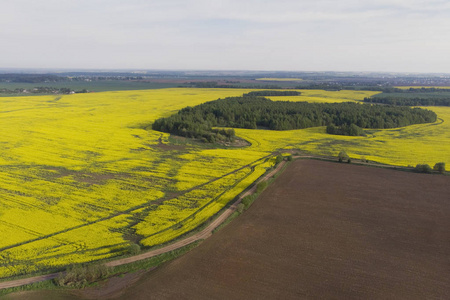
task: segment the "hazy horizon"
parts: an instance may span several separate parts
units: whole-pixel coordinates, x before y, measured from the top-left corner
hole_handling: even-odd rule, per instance
[[[135,73],[136,75],[143,74],[152,75],[148,72],[172,72],[213,73],[234,73],[229,76],[238,76],[237,72],[243,75],[248,75],[243,73],[266,75],[267,73],[269,75],[275,73],[297,74],[299,75],[303,73],[308,74],[335,73],[335,75],[341,74],[374,75],[390,75],[419,76],[423,75],[440,76],[450,76],[450,72],[407,72],[359,71],[354,71],[326,70],[322,71],[312,70],[248,70],[218,69],[141,69],[119,68],[63,68],[65,67],[57,68],[0,68],[0,74],[46,74],[69,73],[120,73]]]
[[[115,0],[67,1],[45,0],[37,2],[28,0],[18,0],[4,3],[0,16],[0,25],[7,29],[0,32],[4,47],[0,49],[0,69],[139,70],[260,71],[329,72],[432,73],[450,73],[450,58],[447,54],[450,49],[450,3],[444,0],[425,1],[421,0],[376,0],[366,3],[354,0],[345,0],[337,2],[326,0],[312,1],[272,0],[226,0],[220,1],[192,0],[152,1],[132,0],[125,2]]]

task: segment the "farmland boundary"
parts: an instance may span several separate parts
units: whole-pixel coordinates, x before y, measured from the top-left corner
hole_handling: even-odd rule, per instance
[[[274,176],[286,163],[286,161],[282,161],[271,171],[263,175],[258,179],[252,183],[251,187],[243,191],[232,204],[228,207],[202,230],[179,240],[175,242],[154,250],[150,250],[144,253],[133,256],[115,260],[104,263],[107,267],[114,267],[128,264],[153,257],[173,251],[210,237],[213,233],[214,229],[224,222],[231,214],[236,211],[237,207],[243,198],[251,194],[256,191],[256,183],[266,180]],[[0,282],[0,290],[3,289],[12,288],[32,284],[54,279],[64,272],[56,272],[54,273],[14,280]],[[224,175],[226,176],[245,168],[256,162],[274,156],[270,154],[248,165],[242,167]],[[211,180],[214,181],[223,177],[221,177]]]
[[[283,159],[276,167],[260,177],[255,181],[245,190],[241,194],[237,196],[232,204],[226,207],[223,211],[216,214],[217,217],[209,223],[204,228],[195,233],[195,229],[171,243],[156,249],[153,249],[143,253],[129,257],[121,258],[106,262],[104,265],[108,267],[116,267],[129,264],[171,252],[208,238],[213,235],[216,230],[220,229],[221,225],[226,225],[227,221],[236,211],[243,198],[255,193],[259,182],[266,181],[270,183],[277,177],[278,173],[286,169],[288,162]],[[44,281],[51,280],[64,273],[64,271],[26,278],[0,282],[0,290],[38,283]],[[338,163],[336,157],[315,155],[295,152],[295,150],[280,150],[257,160],[252,163],[242,167],[224,175],[225,176],[235,173],[242,169],[247,167],[256,162],[270,157],[277,153],[287,153],[291,154],[293,159],[307,159],[327,161]],[[382,164],[375,162],[367,162],[356,159],[351,164],[373,167],[390,169],[394,170],[411,172],[414,168]],[[211,182],[218,180],[223,177],[219,177],[212,180]],[[198,187],[193,188],[183,192],[185,193]],[[207,184],[205,183],[199,186]]]

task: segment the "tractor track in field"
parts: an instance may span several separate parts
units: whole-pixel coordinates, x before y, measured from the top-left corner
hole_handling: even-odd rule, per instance
[[[153,250],[137,255],[130,257],[119,259],[105,263],[106,266],[110,267],[114,267],[131,263],[149,258],[175,250],[197,241],[206,239],[212,235],[213,230],[223,223],[229,216],[236,211],[238,205],[244,197],[253,193],[256,189],[256,183],[252,187],[240,195],[236,201],[202,230],[196,233],[178,241],[158,249]],[[0,289],[4,289],[26,285],[54,279],[64,272],[58,272],[49,274],[26,278],[8,281],[0,282]],[[212,180],[189,190],[183,192],[182,194],[209,183],[213,182],[243,169],[260,160],[266,159],[274,154],[270,154],[256,161],[228,173],[221,177]],[[266,180],[275,174],[287,163],[284,161],[277,165],[277,167],[257,180],[255,183]],[[59,232],[48,236],[49,237],[56,235],[63,232]],[[82,227],[81,225],[70,230]],[[14,247],[17,245],[9,247],[10,248]]]
[[[205,239],[211,236],[214,229],[215,229],[220,225],[230,216],[236,211],[238,205],[244,197],[253,193],[256,189],[256,183],[266,180],[278,172],[287,162],[283,161],[277,165],[277,167],[254,182],[253,186],[249,189],[241,194],[236,201],[202,230],[194,234],[163,247],[130,257],[114,260],[104,264],[109,267],[114,267],[131,263],[149,258],[175,250],[188,245],[194,242]],[[59,272],[33,277],[9,281],[0,282],[0,289],[16,287],[36,283],[43,281],[54,279],[63,272]],[[183,194],[232,174],[252,165],[254,163],[274,155],[273,153],[226,174],[222,176],[180,193],[180,195]],[[315,159],[329,161],[336,161],[336,159],[334,158],[315,155],[307,155],[303,154],[293,156],[294,159]],[[373,163],[361,162],[357,162],[357,164],[366,166],[379,167],[393,169],[404,169],[404,168],[396,166]],[[62,232],[59,232],[48,236],[53,236]],[[126,211],[128,212],[136,209],[134,208]],[[87,225],[79,225],[78,228]]]
[[[181,192],[175,193],[170,195],[170,197],[163,197],[159,199],[144,203],[130,208],[126,210],[114,213],[106,217],[100,218],[94,221],[89,222],[85,223],[53,233],[45,235],[19,243],[0,248],[0,252],[6,250],[21,246],[44,239],[50,238],[58,235],[64,233],[74,230],[78,229],[98,223],[104,221],[109,220],[120,215],[124,214],[128,214],[138,209],[144,208],[149,205],[158,205],[165,201],[181,196],[192,191],[200,188],[208,184],[212,183],[237,172],[250,166],[258,161],[266,159],[273,155],[270,154],[232,171],[221,176],[210,180],[206,182]]]
[[[122,265],[134,262],[148,258],[171,251],[172,251],[197,241],[205,239],[212,235],[212,231],[225,221],[229,216],[236,211],[238,205],[244,197],[253,193],[256,189],[256,185],[253,185],[250,189],[245,192],[228,208],[205,228],[199,232],[187,237],[172,244],[166,246],[162,248],[151,251],[131,257],[115,260],[104,264],[109,267],[113,267]],[[276,168],[269,173],[265,175],[256,182],[266,180],[272,176],[277,172],[284,166],[285,162],[281,162]]]

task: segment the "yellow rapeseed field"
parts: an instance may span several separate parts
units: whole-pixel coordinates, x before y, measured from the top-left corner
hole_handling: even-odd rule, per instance
[[[441,161],[450,163],[450,107],[432,107],[440,119],[434,124],[425,124],[387,130],[375,130],[365,137],[333,136],[326,134],[324,127],[278,132],[266,130],[236,129],[236,134],[250,142],[251,146],[224,149],[213,148],[175,141],[167,134],[141,129],[140,125],[147,125],[157,118],[169,115],[184,107],[229,96],[239,96],[252,90],[238,89],[179,89],[174,89],[78,94],[62,96],[37,96],[0,98],[0,146],[0,278],[61,267],[69,264],[87,262],[120,255],[126,252],[131,242],[139,241],[142,246],[154,246],[171,240],[193,229],[219,211],[274,164],[267,156],[277,149],[298,149],[318,154],[335,155],[343,149],[353,158],[365,157],[375,161],[397,165],[433,164]],[[301,96],[289,97],[272,97],[273,100],[324,102],[359,101],[377,92],[302,90]]]

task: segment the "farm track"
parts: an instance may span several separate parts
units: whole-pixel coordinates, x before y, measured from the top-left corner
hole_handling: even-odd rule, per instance
[[[310,159],[295,160],[261,195],[248,211],[188,253],[147,273],[136,283],[121,291],[114,299],[190,299],[443,299],[450,299],[450,271],[448,267],[450,248],[449,240],[450,232],[450,204],[445,196],[450,193],[449,177],[428,175],[409,172],[396,172],[382,168],[368,168],[353,164],[328,162]]]
[[[46,235],[42,236],[23,242],[0,248],[0,252],[6,250],[21,246],[44,239],[50,238],[58,235],[64,233],[74,230],[78,229],[98,223],[104,221],[109,220],[120,215],[130,213],[138,209],[144,208],[150,204],[153,205],[158,205],[167,200],[177,197],[181,196],[194,190],[202,187],[208,184],[212,183],[246,168],[259,161],[266,159],[272,155],[267,155],[249,164],[243,166],[219,177],[213,179],[194,187],[178,193],[173,194],[169,197],[163,197],[159,199],[150,201],[137,206],[135,206],[123,211],[117,212],[106,217],[102,218],[86,223],[81,224],[73,227],[56,232]]]
[[[175,250],[197,241],[206,239],[212,235],[212,231],[225,221],[232,213],[236,211],[238,205],[244,197],[253,193],[256,189],[256,183],[251,188],[239,196],[239,198],[228,208],[205,228],[199,232],[173,243],[158,249],[152,250],[132,257],[124,258],[105,263],[106,266],[110,267],[114,267],[131,263],[149,258]],[[44,275],[10,281],[0,282],[0,289],[16,287],[53,279],[63,272],[58,272]],[[255,182],[266,180],[275,174],[285,165],[286,161],[283,161],[273,170]],[[251,165],[250,163],[225,175],[198,186],[192,189],[183,192],[182,194],[209,183],[219,180],[219,179],[239,171]],[[252,163],[265,159],[273,155],[272,154],[259,159]],[[53,236],[58,234],[61,232],[50,235]]]
[[[236,211],[238,205],[244,197],[253,193],[256,189],[256,183],[254,186],[245,192],[228,208],[205,228],[199,232],[166,246],[131,257],[115,260],[104,264],[109,267],[114,267],[131,263],[149,258],[175,250],[197,241],[206,239],[212,235],[212,231],[225,221],[232,213]],[[0,282],[0,289],[16,287],[35,283],[56,278],[61,272],[10,281]],[[230,175],[243,169],[258,161],[265,159],[273,155],[271,154],[242,167],[210,181],[176,195],[181,195],[212,182],[216,181],[226,176]],[[293,159],[314,159],[326,161],[335,161],[335,158],[312,155],[295,155]],[[287,163],[283,161],[273,170],[257,181],[266,180],[275,174]],[[368,166],[395,169],[399,169],[400,167],[388,165],[379,165],[371,163],[359,162],[357,164]],[[126,212],[134,210],[134,207]],[[60,233],[50,235],[53,236]],[[159,201],[164,201],[160,199]]]

